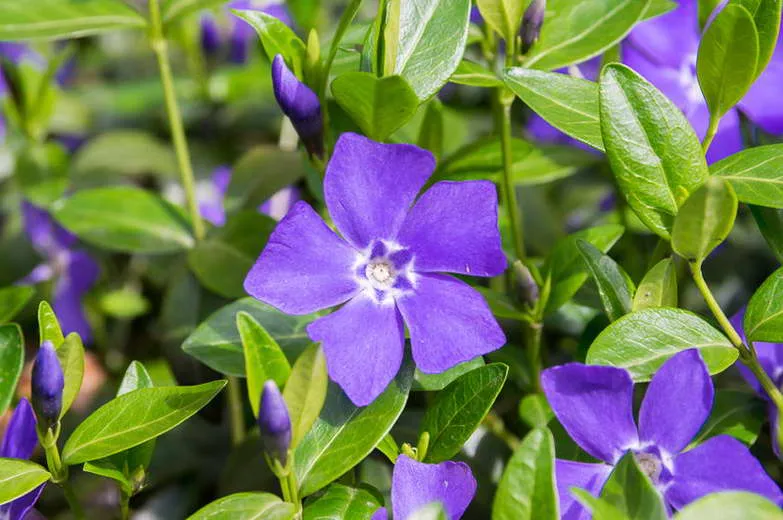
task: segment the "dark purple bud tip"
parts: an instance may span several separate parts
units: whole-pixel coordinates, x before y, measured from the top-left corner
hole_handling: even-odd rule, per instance
[[[51,427],[57,423],[62,407],[62,397],[64,385],[64,375],[54,347],[51,341],[44,341],[40,348],[33,366],[31,388],[32,404],[39,422],[44,427]]]
[[[220,30],[214,17],[210,15],[204,15],[201,19],[201,27],[200,36],[202,49],[205,55],[209,56],[213,56],[217,54],[221,45],[221,39]]]
[[[310,88],[300,81],[286,65],[282,55],[276,55],[272,64],[272,78],[275,97],[284,114],[288,116],[309,153],[318,157],[323,157],[323,125],[320,102],[317,96]]]
[[[534,43],[538,40],[543,22],[546,6],[546,0],[533,0],[526,10],[523,17],[521,29],[522,52],[527,53]]]
[[[258,423],[265,451],[270,458],[278,460],[283,467],[287,462],[287,453],[290,446],[292,435],[292,428],[288,409],[283,397],[274,381],[270,380],[264,384],[260,399]]]

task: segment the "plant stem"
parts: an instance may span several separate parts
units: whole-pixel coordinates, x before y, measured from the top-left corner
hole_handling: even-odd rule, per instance
[[[49,430],[45,432],[38,431],[39,442],[44,449],[47,462],[47,466],[52,476],[51,481],[56,484],[62,489],[73,515],[78,520],[86,518],[84,512],[72,488],[68,479],[68,468],[62,462],[57,444],[57,440],[60,428],[58,423],[55,431]]]
[[[150,18],[151,26],[150,43],[157,59],[172,139],[174,145],[183,186],[196,240],[204,239],[205,233],[205,227],[201,218],[196,197],[194,175],[189,151],[180,110],[177,101],[170,61],[168,55],[167,42],[164,35],[159,6],[159,0],[149,0]]]
[[[541,357],[541,344],[543,324],[539,321],[522,324],[525,328],[526,344],[530,366],[531,382],[533,389],[537,392],[541,391],[540,385]]]
[[[121,520],[127,520],[129,517],[129,505],[130,495],[123,490],[121,492],[120,504],[121,516]]]
[[[511,103],[503,100],[503,91],[501,86],[498,90],[498,101],[495,106],[498,111],[497,115],[501,144],[503,168],[502,175],[502,191],[512,236],[514,251],[517,257],[522,260],[526,260],[526,254],[522,228],[522,216],[520,211],[512,177],[512,166],[513,162],[511,140]]]
[[[243,442],[245,435],[244,415],[241,391],[241,385],[238,378],[234,376],[228,376],[228,382],[227,397],[230,416],[230,421],[232,442],[235,446]]]
[[[704,139],[702,143],[703,152],[706,154],[717,132],[719,126],[720,118],[711,113],[709,123],[708,129]]]

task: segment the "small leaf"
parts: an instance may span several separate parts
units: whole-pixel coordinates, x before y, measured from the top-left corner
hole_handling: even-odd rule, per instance
[[[0,504],[4,504],[22,496],[33,490],[51,478],[51,474],[38,464],[24,460],[8,458],[0,458]]]
[[[16,392],[16,388],[24,366],[24,343],[21,328],[15,324],[0,325],[0,416],[2,416],[9,407]]]
[[[422,372],[417,368],[414,375],[414,382],[412,391],[436,391],[441,390],[464,374],[485,365],[484,359],[480,356],[471,360],[458,364],[447,370],[438,374],[429,374]]]
[[[780,268],[767,278],[750,299],[744,319],[744,329],[746,337],[751,341],[783,342],[783,268]]]
[[[618,462],[608,479],[601,492],[601,498],[605,500],[627,516],[629,520],[664,520],[668,519],[667,509],[660,494],[650,480],[640,469],[632,453],[628,452]]]
[[[753,216],[761,233],[772,251],[781,263],[783,263],[783,210],[779,210],[770,208],[766,208],[750,205],[750,209]]]
[[[531,428],[538,428],[542,429],[547,427],[548,423],[554,418],[554,413],[549,405],[545,396],[541,394],[529,394],[522,398],[519,404],[519,418]]]
[[[284,389],[283,396],[289,410],[293,432],[291,444],[291,449],[295,449],[316,420],[321,412],[326,399],[329,382],[325,358],[319,345],[314,344],[309,346],[297,359],[290,374],[288,383]]]
[[[253,27],[259,36],[265,51],[270,61],[279,53],[291,67],[297,77],[302,78],[306,49],[304,42],[284,23],[276,17],[259,10],[241,10],[231,9],[234,14],[245,21]]]
[[[365,519],[371,518],[374,512],[383,505],[375,495],[364,489],[345,486],[340,484],[333,484],[327,488],[325,493],[307,505],[303,512],[303,520],[342,520]]]
[[[62,343],[56,349],[57,356],[63,371],[65,384],[62,400],[62,406],[60,417],[62,418],[69,409],[79,394],[83,380],[85,363],[84,358],[85,357],[84,348],[80,336],[75,332],[69,334]]]
[[[36,290],[31,286],[11,286],[0,289],[0,323],[6,323],[12,320],[25,306],[35,294]]]
[[[674,263],[670,257],[660,261],[648,271],[640,283],[634,296],[633,305],[633,311],[638,311],[643,309],[659,307],[677,307],[678,298],[677,279],[677,275]]]
[[[634,286],[626,272],[612,259],[587,242],[580,239],[577,243],[577,247],[585,262],[598,288],[603,305],[610,320],[614,321],[631,311]]]
[[[450,82],[463,85],[478,87],[484,87],[489,88],[503,86],[503,81],[496,76],[492,71],[477,63],[464,59],[460,63],[450,78]]]
[[[485,22],[507,42],[514,42],[521,25],[522,17],[527,6],[528,2],[521,0],[476,0],[476,4]]]
[[[508,366],[501,363],[494,363],[473,370],[462,376],[441,391],[425,413],[419,428],[420,435],[427,432],[430,436],[429,448],[426,453],[425,462],[436,463],[450,459],[459,451],[490,410],[501,390],[508,374]]]
[[[629,520],[629,517],[622,512],[617,508],[606,500],[594,496],[582,489],[572,488],[569,491],[576,499],[580,503],[589,511],[592,513],[592,517],[596,520]]]
[[[765,419],[765,412],[763,404],[756,396],[748,392],[726,389],[718,389],[715,394],[714,402],[708,419],[697,436],[692,441],[691,445],[696,446],[710,438],[719,435],[729,435],[739,440],[748,446],[752,446],[758,437],[760,430]]]
[[[726,179],[734,189],[739,200],[744,203],[776,208],[783,208],[783,144],[776,144],[751,148],[732,155],[710,166],[710,174]]]
[[[439,99],[433,97],[426,105],[416,144],[421,148],[431,151],[437,160],[443,155],[444,141],[444,118],[443,105]]]
[[[764,71],[773,56],[778,41],[778,37],[780,29],[781,11],[783,6],[782,0],[735,0],[736,3],[745,7],[752,16],[758,33],[759,49],[759,57],[756,70],[756,77],[760,76]]]
[[[272,520],[289,520],[293,518],[296,511],[294,504],[283,501],[273,494],[260,492],[242,492],[223,497],[209,504],[190,516],[187,520],[253,520],[257,519]]]
[[[676,515],[675,520],[703,520],[707,519],[736,520],[758,519],[763,520],[780,520],[781,514],[779,506],[759,495],[748,492],[738,491],[723,491],[708,495],[687,505]]]
[[[40,338],[40,344],[47,340],[51,341],[55,348],[59,347],[65,339],[57,318],[49,303],[45,301],[41,301],[38,308],[38,322]]]

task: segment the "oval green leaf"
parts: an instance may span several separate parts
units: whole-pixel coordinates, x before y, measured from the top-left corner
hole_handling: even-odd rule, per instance
[[[749,392],[727,389],[718,389],[716,393],[710,415],[698,434],[691,443],[691,447],[695,447],[710,438],[719,435],[730,435],[750,447],[755,443],[765,419],[765,408],[763,402],[755,395]]]
[[[750,299],[744,319],[744,331],[747,338],[751,341],[783,342],[783,268],[780,268],[767,278]]]
[[[65,338],[57,318],[50,304],[43,299],[38,306],[38,321],[40,340],[40,344],[47,340],[51,341],[55,348],[59,347],[63,343]]]
[[[258,519],[271,520],[289,520],[293,518],[296,510],[294,504],[285,502],[273,494],[260,492],[242,492],[223,497],[209,504],[189,517],[188,520],[254,520]]]
[[[78,396],[82,385],[85,365],[84,356],[85,358],[84,348],[80,337],[77,333],[71,332],[56,350],[57,356],[63,371],[65,384],[62,401],[62,407],[60,417],[62,418],[69,409]]]
[[[587,266],[590,273],[598,288],[599,294],[605,310],[610,320],[614,321],[631,312],[634,289],[632,281],[625,271],[611,258],[586,241],[579,239],[576,244],[579,251]]]
[[[12,286],[0,289],[0,323],[5,323],[11,320],[21,311],[34,295],[37,290],[31,286]]]
[[[325,493],[307,505],[303,512],[303,520],[341,520],[370,519],[375,511],[383,505],[374,494],[365,489],[350,487],[339,484],[333,484],[327,488]]]
[[[747,492],[737,491],[726,491],[711,494],[689,504],[676,515],[675,520],[700,520],[709,519],[732,520],[779,520],[783,519],[783,513],[777,505],[762,496]]]
[[[37,487],[51,478],[50,473],[38,464],[24,460],[8,458],[0,458],[0,504],[4,504],[22,496],[33,490]]]
[[[321,413],[326,397],[329,382],[325,357],[319,344],[312,344],[296,360],[283,392],[284,399],[288,407],[293,431],[291,445],[291,449],[295,449]]]
[[[650,308],[661,307],[677,307],[678,300],[677,277],[674,261],[670,257],[660,261],[647,272],[639,285],[634,296],[633,307],[634,311]]]
[[[235,15],[244,20],[254,28],[260,38],[265,51],[270,61],[278,54],[282,55],[297,77],[302,78],[306,47],[304,43],[287,25],[277,18],[260,10],[231,10]]]
[[[0,325],[0,416],[2,416],[9,407],[16,392],[16,388],[23,369],[24,361],[24,345],[21,327],[15,324]]]
[[[783,208],[783,144],[776,144],[751,148],[732,155],[710,166],[711,174],[726,179],[734,189],[739,200],[744,203],[774,208]]]
[[[616,465],[609,477],[601,492],[600,497],[625,515],[630,520],[667,520],[669,516],[661,495],[651,481],[640,469],[632,453],[628,451]]]
[[[523,15],[528,2],[520,0],[476,0],[476,4],[484,21],[507,42],[513,42],[519,31]]]

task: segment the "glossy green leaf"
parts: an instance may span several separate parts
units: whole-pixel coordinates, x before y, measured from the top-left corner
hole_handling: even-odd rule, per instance
[[[660,261],[647,272],[638,287],[635,293],[633,303],[633,310],[636,311],[649,308],[662,307],[677,307],[678,300],[677,275],[675,264],[670,257]]]
[[[758,61],[756,71],[756,77],[761,75],[772,57],[778,41],[778,37],[780,29],[781,11],[783,4],[782,0],[734,0],[734,2],[746,8],[753,18],[758,33],[759,49]]]
[[[628,516],[606,500],[592,495],[583,489],[571,488],[569,491],[576,499],[580,503],[591,513],[594,520],[630,520]]]
[[[698,316],[686,310],[670,308],[651,308],[629,314],[612,323],[598,335],[590,347],[587,356],[587,364],[606,365],[627,369],[636,382],[648,381],[661,365],[672,356],[684,350],[695,348],[699,350],[711,374],[722,372],[736,361],[738,352],[724,335]]]
[[[16,392],[16,388],[24,366],[24,343],[21,328],[15,324],[0,325],[0,416],[2,416],[9,407]]]
[[[425,462],[436,463],[452,458],[463,446],[490,410],[501,390],[508,374],[508,366],[501,363],[493,363],[470,371],[457,379],[440,392],[425,413],[419,428],[420,435],[426,432],[430,435],[429,448],[426,453]]]
[[[632,304],[632,296],[634,292],[634,286],[626,272],[611,258],[586,241],[579,239],[576,244],[598,289],[600,297],[607,315],[612,322],[631,312]]]
[[[216,371],[232,376],[245,377],[245,364],[242,343],[236,325],[236,314],[241,311],[247,312],[273,337],[291,362],[312,342],[305,331],[305,326],[315,319],[315,315],[296,316],[285,314],[272,307],[252,298],[248,297],[236,301],[214,312],[189,335],[182,345],[184,351]]]
[[[631,520],[665,520],[669,518],[662,497],[651,481],[641,470],[632,453],[628,452],[616,465],[603,488],[600,497],[623,513]]]
[[[44,300],[40,302],[38,309],[38,322],[40,338],[40,344],[47,340],[51,341],[55,348],[59,347],[63,342],[65,338],[62,331],[58,320],[50,304]]]
[[[80,424],[66,442],[62,455],[65,464],[72,465],[106,457],[139,445],[161,435],[174,428],[196,413],[216,396],[225,385],[226,381],[215,381],[201,385],[185,387],[163,387],[143,388],[118,397],[99,408]]]
[[[257,492],[242,492],[223,497],[209,504],[190,516],[187,520],[254,520],[258,519],[271,520],[289,520],[293,518],[296,511],[294,504],[282,501],[279,497],[269,493]]]
[[[412,366],[405,364],[395,379],[383,393],[372,403],[365,407],[355,407],[336,384],[330,381],[326,401],[320,415],[295,450],[295,470],[302,497],[310,495],[338,478],[365,458],[386,435],[399,417],[406,403],[412,379]]]
[[[708,178],[708,171],[699,139],[680,110],[659,91],[638,74],[623,65],[611,64],[602,70],[599,92],[602,135],[608,158],[619,186],[630,206],[649,229],[664,238],[669,238],[674,218],[683,202]]]
[[[347,72],[335,78],[330,87],[336,101],[361,129],[364,134],[376,141],[383,141],[411,118],[418,108],[419,101],[416,94],[402,76],[390,76],[378,78],[372,74],[364,72]]]
[[[492,71],[477,63],[467,60],[462,60],[450,78],[450,82],[465,85],[479,87],[498,87],[503,85],[503,81],[496,76]]]
[[[525,63],[525,67],[546,70],[553,70],[584,61],[605,51],[623,39],[637,22],[642,19],[650,4],[650,0],[595,0],[588,2],[574,2],[570,0],[550,0],[547,4],[547,14],[539,39],[530,52]]]
[[[735,190],[737,197],[741,202],[768,207],[783,208],[783,144],[777,144],[751,148],[741,151],[722,160],[710,166],[711,175],[719,176],[727,180]]]
[[[753,18],[747,9],[736,3],[731,3],[722,9],[701,38],[697,60],[697,74],[700,86],[712,115],[720,117],[740,101],[748,91],[756,77],[756,71],[759,59],[759,48],[758,33]]]
[[[710,177],[704,185],[693,193],[682,206],[674,221],[671,243],[674,251],[689,262],[694,263],[700,263],[719,245],[725,240],[733,227],[737,212],[738,203],[736,195],[730,185],[719,177]]]
[[[420,100],[426,100],[436,93],[448,80],[461,61],[468,34],[470,9],[471,5],[470,0],[408,0],[399,3],[399,39],[396,43],[396,49],[393,73],[401,76],[406,79]]]
[[[35,463],[24,460],[8,458],[0,458],[0,504],[4,504],[24,495],[33,490],[37,487],[51,478],[50,473],[41,466]]]
[[[513,42],[516,38],[520,28],[522,17],[527,6],[530,2],[526,0],[476,0],[476,4],[485,23],[501,36],[507,42]]]
[[[747,492],[739,491],[724,491],[711,494],[689,504],[685,507],[675,516],[675,520],[702,520],[709,519],[732,520],[779,520],[783,519],[783,513],[777,505],[762,496]]]
[[[744,331],[746,336],[750,341],[783,342],[783,268],[780,268],[767,278],[751,298],[744,317]]]
[[[564,304],[573,296],[589,277],[589,273],[577,245],[579,240],[586,241],[602,252],[607,252],[619,239],[625,230],[622,226],[610,224],[587,229],[570,235],[558,242],[548,257],[542,271],[544,278],[550,277],[552,285],[546,307],[546,313],[555,311]]]
[[[118,29],[133,28],[139,29],[145,27],[146,21],[138,12],[121,0],[32,0],[28,2],[20,2],[16,0],[0,0],[0,11],[3,15],[0,25],[0,40],[46,39],[51,40],[80,37]]]
[[[353,520],[370,519],[375,511],[384,505],[372,493],[365,489],[350,487],[339,484],[333,484],[327,488],[326,492],[310,503],[303,510],[303,520]]]
[[[52,208],[55,218],[67,229],[88,243],[111,250],[132,253],[164,253],[180,251],[192,246],[194,242],[189,223],[181,210],[156,195],[137,188],[125,187],[108,187],[80,191],[65,200],[58,201]]]
[[[505,84],[536,113],[549,123],[571,137],[587,144],[600,151],[604,151],[599,115],[599,96],[598,87],[596,83],[561,73],[541,71],[523,68],[511,68],[505,70],[504,77]]]
[[[34,287],[30,286],[20,286],[7,287],[0,289],[0,323],[5,323],[11,320],[21,311],[34,295],[36,291]]]
[[[443,154],[444,142],[444,127],[445,123],[444,118],[443,103],[436,97],[430,100],[426,105],[416,144],[422,149],[430,150],[438,161]]]
[[[253,27],[259,36],[265,51],[270,61],[278,54],[282,55],[288,65],[298,78],[302,78],[306,47],[304,43],[287,25],[277,18],[260,10],[241,10],[231,9],[234,14],[248,23]]]
[[[750,205],[750,209],[760,231],[772,251],[781,263],[783,263],[783,210]]]
[[[714,402],[708,419],[697,436],[692,440],[691,446],[697,446],[709,438],[719,435],[729,435],[739,440],[748,446],[754,445],[765,419],[765,408],[763,403],[757,396],[745,391],[726,389],[718,389],[715,394]]]
[[[380,451],[391,461],[394,463],[396,460],[400,452],[400,449],[390,432],[384,437],[376,447]]]
[[[326,399],[329,382],[325,357],[319,344],[312,344],[296,360],[283,392],[284,399],[288,407],[293,431],[291,445],[291,449],[295,449],[321,413]]]
[[[447,370],[441,373],[435,374],[429,374],[422,372],[417,368],[414,375],[414,381],[412,391],[436,391],[441,390],[464,374],[485,365],[484,359],[480,356],[471,360],[458,364]]]
[[[60,417],[63,417],[78,396],[83,380],[85,363],[84,358],[85,354],[81,338],[77,333],[71,332],[65,339],[56,349],[57,356],[63,371],[65,384],[63,391],[62,406]]]
[[[556,520],[560,518],[554,471],[555,461],[555,444],[551,433],[545,429],[534,429],[523,439],[506,466],[495,496],[492,511],[492,520]]]
[[[521,399],[519,405],[519,418],[531,428],[546,428],[548,424],[554,417],[554,413],[548,403],[546,397],[542,394],[528,394]]]

